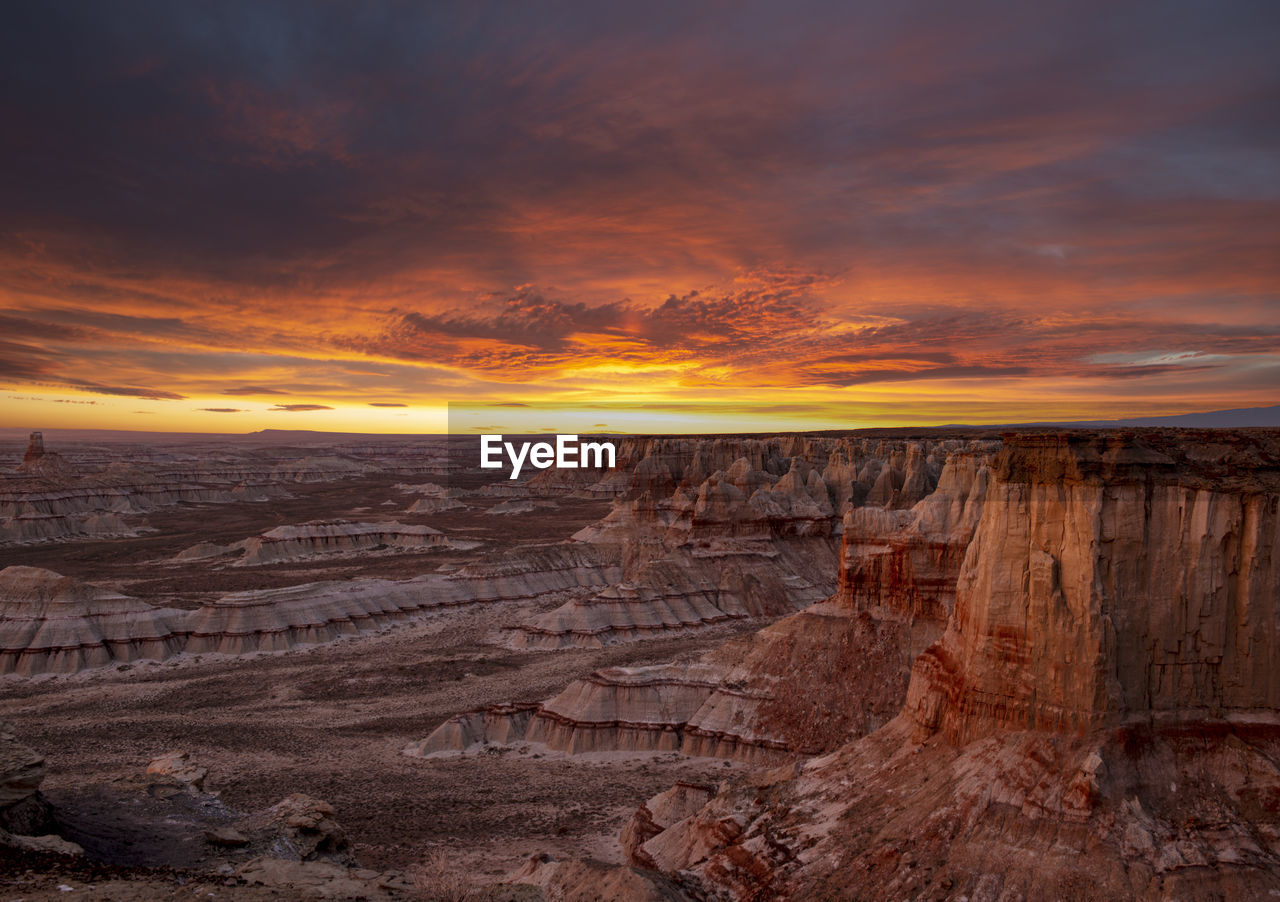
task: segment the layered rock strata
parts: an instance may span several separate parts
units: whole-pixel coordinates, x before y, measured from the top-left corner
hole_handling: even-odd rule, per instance
[[[245,552],[238,563],[246,566],[303,560],[324,556],[346,556],[373,551],[417,551],[449,548],[454,546],[440,531],[424,525],[405,525],[397,522],[377,523],[354,523],[340,520],[279,527],[239,543]]]
[[[672,635],[696,630],[729,620],[778,616],[823,598],[828,585],[813,583],[779,566],[777,557],[749,555],[695,558],[677,554],[648,562],[632,578],[617,583],[590,597],[570,600],[565,605],[521,625],[512,643],[517,647],[533,648],[596,647],[662,635]],[[834,565],[834,554],[824,547],[814,549],[816,555]]]
[[[263,502],[280,495],[278,487],[271,485],[249,485],[219,486],[176,482],[77,480],[75,485],[52,487],[48,481],[42,480],[20,488],[0,489],[0,544],[27,544],[85,538],[135,536],[143,527],[143,518],[147,512],[178,504],[225,504],[243,501]]]
[[[695,662],[600,672],[573,683],[530,717],[522,710],[520,727],[501,729],[509,741],[536,741],[569,753],[600,750],[669,750],[762,763],[826,752],[887,722],[901,709],[914,656],[942,633],[954,599],[963,556],[981,512],[989,475],[990,452],[961,448],[953,452],[933,484],[933,491],[909,510],[854,508],[845,515],[840,564],[826,558],[840,578],[833,597],[818,605],[820,588],[781,580],[796,540],[760,561],[749,554],[700,559],[703,574],[712,559],[722,563],[723,583],[695,579],[699,571],[677,555],[649,562],[631,582],[573,601],[524,627],[516,642],[522,645],[601,643],[649,629],[666,633],[724,619],[776,615],[771,598],[814,603],[751,636],[738,639]],[[459,737],[480,735],[450,722],[408,750],[410,754],[465,751]],[[493,711],[459,715],[458,723],[503,716]],[[750,476],[746,466],[737,468],[739,479]]]
[[[794,771],[762,777],[746,788],[720,793],[698,811],[640,843],[634,855],[677,877],[687,892],[719,898],[829,898],[834,892],[872,897],[999,898],[1263,898],[1280,888],[1280,719],[1280,672],[1273,665],[1280,609],[1280,438],[1264,433],[1152,433],[1010,436],[994,467],[986,501],[957,582],[956,603],[943,636],[916,659],[903,712],[882,728]]]
[[[957,745],[996,729],[1037,729],[1072,733],[1118,724],[1271,720],[1280,707],[1280,512],[1274,471],[1251,465],[1263,447],[1223,449],[1206,461],[1206,448],[1167,441],[1052,435],[1014,438],[999,460],[996,483],[969,551],[954,614],[944,637],[919,660],[907,711],[927,729],[940,729]]]
[[[385,629],[398,623],[453,606],[530,599],[550,594],[595,590],[621,577],[620,567],[602,550],[570,543],[520,547],[510,553],[447,573],[433,573],[407,580],[358,579],[329,581],[227,594],[191,610],[161,608],[42,569],[12,566],[0,572],[0,674],[70,673],[137,660],[163,660],[179,653],[240,654],[283,651],[296,646],[321,644]]]
[[[951,441],[922,443],[791,437],[771,439],[626,439],[619,444],[619,455],[630,465],[625,491],[617,492],[622,477],[611,473],[607,491],[619,494],[608,517],[574,535],[577,541],[620,548],[626,581],[590,599],[575,599],[523,626],[515,641],[521,647],[595,646],[700,628],[730,619],[781,616],[827,597],[834,591],[839,536],[848,526],[845,515],[878,504],[863,526],[864,538],[884,540],[878,531],[909,530],[916,520],[905,509],[932,495],[943,478],[948,493],[974,478],[992,443]],[[912,537],[918,544],[936,541],[962,547],[967,540],[952,537],[964,508],[932,512]],[[921,590],[928,593],[929,565],[940,574],[959,563],[951,558],[929,562],[927,549],[898,552],[919,558]],[[929,611],[934,631],[920,631],[920,648],[939,634],[946,614],[945,597]],[[968,455],[972,468],[944,476],[944,461],[952,454]]]
[[[118,459],[119,451],[78,449],[71,458],[46,449],[40,433],[34,433],[23,460],[14,473],[0,474],[0,544],[23,544],[136,535],[145,525],[146,513],[176,504],[220,504],[267,501],[287,494],[282,484],[319,482],[354,478],[381,472],[436,472],[422,462],[432,460],[430,447],[419,451],[412,446],[364,449],[372,459],[359,459],[360,449],[352,448],[353,456],[311,456],[304,452],[289,453],[276,450],[183,445],[172,448],[128,447],[129,462]]]
[[[178,652],[183,646],[186,612],[158,607],[38,568],[15,566],[0,571],[0,674],[68,673],[142,659],[162,660]]]

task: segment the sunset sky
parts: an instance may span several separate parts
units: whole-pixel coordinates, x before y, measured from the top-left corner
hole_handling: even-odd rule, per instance
[[[245,432],[265,427],[396,432],[439,431],[448,401],[584,406],[709,404],[762,426],[814,427],[1097,418],[1280,404],[1280,2],[948,3],[9,3],[0,12],[0,426]]]

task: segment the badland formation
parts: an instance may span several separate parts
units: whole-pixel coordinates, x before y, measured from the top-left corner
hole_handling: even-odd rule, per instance
[[[618,439],[616,467],[497,471],[461,464],[449,438],[262,441],[191,436],[144,444],[43,440],[7,447],[0,509],[0,888],[20,898],[262,898],[719,899],[1245,899],[1280,894],[1280,431],[1139,429],[993,432],[976,430]]]

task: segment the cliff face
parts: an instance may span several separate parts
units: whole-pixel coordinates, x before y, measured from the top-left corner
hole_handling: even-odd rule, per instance
[[[574,535],[579,542],[618,549],[627,581],[592,598],[577,598],[521,627],[517,645],[541,648],[602,645],[665,633],[694,630],[728,619],[784,615],[829,597],[836,586],[838,541],[845,532],[845,556],[866,558],[864,572],[846,574],[849,592],[866,583],[905,585],[904,572],[919,585],[920,630],[909,610],[905,630],[915,635],[912,655],[940,635],[953,599],[954,575],[972,527],[959,523],[983,462],[992,450],[990,442],[844,439],[793,436],[761,439],[656,438],[621,442],[619,456],[631,473],[611,475],[587,495],[616,494],[611,514]],[[882,547],[891,549],[878,573],[873,559]],[[934,498],[934,508],[919,516],[914,506]],[[968,462],[953,468],[952,457]]]
[[[783,614],[789,605],[809,605],[756,633],[715,649],[693,665],[674,664],[601,672],[573,683],[534,712],[506,708],[460,714],[405,751],[412,756],[464,751],[485,743],[537,741],[563,751],[678,749],[685,754],[771,763],[827,752],[886,723],[901,710],[914,657],[942,634],[955,597],[954,586],[985,495],[993,449],[952,444],[937,476],[923,445],[872,449],[885,459],[863,459],[861,468],[883,473],[906,468],[901,483],[916,482],[927,494],[907,510],[853,507],[843,517],[843,536],[838,565],[825,542],[780,529],[776,520],[755,528],[778,541],[748,554],[749,547],[722,557],[698,546],[681,556],[681,546],[641,568],[634,581],[573,602],[540,617],[542,636],[526,625],[518,645],[580,644],[612,637],[691,628],[729,618]],[[776,480],[744,457],[702,483],[697,496],[705,500],[709,484],[733,500],[721,506],[720,523],[737,522],[724,511],[765,508],[759,499],[792,510],[824,504],[828,521],[834,505],[817,468],[795,457]],[[822,567],[839,574],[837,592],[827,598],[794,575]],[[859,466],[830,463],[830,452],[806,445],[799,450],[826,464],[824,471],[834,480],[856,480]],[[667,540],[682,533],[678,522],[665,528]],[[705,514],[685,521],[684,528],[707,522]],[[619,506],[614,513],[634,517],[636,509]],[[762,464],[780,470],[777,461],[764,454]],[[609,535],[619,529],[612,524],[591,536]]]
[[[845,515],[838,587],[834,602],[857,612],[865,612],[880,621],[894,622],[911,634],[903,648],[913,657],[941,636],[956,599],[956,587],[962,565],[986,500],[992,449],[955,451],[947,460],[933,491],[908,510],[892,510],[871,506],[853,508]]]
[[[796,770],[767,775],[742,789],[721,791],[693,814],[664,826],[641,811],[627,836],[633,860],[677,875],[690,892],[716,898],[1091,898],[1186,899],[1259,898],[1280,893],[1280,672],[1274,665],[1280,633],[1280,435],[1150,432],[1006,437],[958,573],[954,607],[941,638],[916,659],[902,714],[878,730]],[[902,594],[846,592],[852,604],[879,598],[892,610]]]
[[[1012,439],[996,461],[997,478],[960,574],[954,615],[942,640],[917,661],[907,711],[924,729],[941,729],[956,744],[1004,728],[1072,731],[1152,720],[1173,722],[1269,720],[1280,710],[1280,630],[1280,511],[1273,470],[1268,470],[1252,448],[1207,448],[1137,440],[1049,436]]]

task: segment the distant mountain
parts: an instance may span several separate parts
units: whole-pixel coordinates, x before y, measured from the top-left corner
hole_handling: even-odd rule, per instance
[[[1280,427],[1280,404],[1267,407],[1242,408],[1213,411],[1203,413],[1099,422],[1100,426],[1160,427],[1217,428]]]
[[[1108,420],[1064,421],[994,424],[982,426],[966,424],[955,424],[944,428],[1126,428],[1160,427],[1175,428],[1280,428],[1280,405],[1264,407],[1231,409],[1179,415]]]

